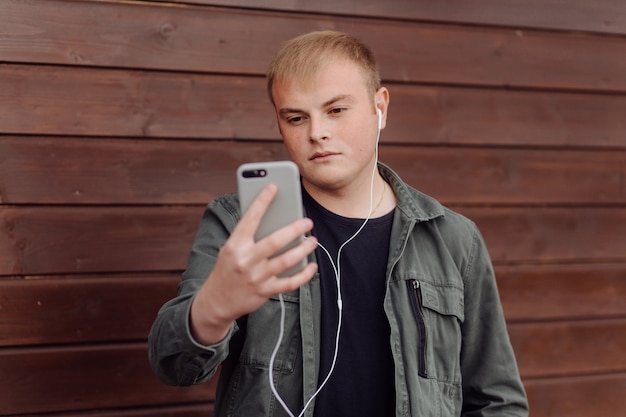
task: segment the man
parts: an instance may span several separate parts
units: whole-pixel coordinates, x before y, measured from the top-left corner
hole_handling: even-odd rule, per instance
[[[385,127],[390,96],[380,79],[373,55],[365,45],[345,33],[311,32],[287,42],[275,56],[268,74],[268,89],[287,151],[301,172],[304,207],[308,216],[255,243],[253,236],[261,217],[277,190],[267,186],[242,217],[235,194],[217,198],[205,211],[177,297],[162,307],[149,337],[150,358],[154,371],[166,384],[187,385],[205,382],[220,369],[215,416],[499,416],[527,416],[527,402],[505,325],[489,255],[475,224],[404,183],[390,168],[377,161],[378,134]],[[300,272],[284,279],[276,276],[308,255],[310,263]],[[302,234],[310,234],[298,247],[271,259],[275,251]],[[281,324],[285,331],[281,343],[277,344]]]

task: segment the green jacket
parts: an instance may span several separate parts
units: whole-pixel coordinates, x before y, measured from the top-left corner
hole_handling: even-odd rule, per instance
[[[490,258],[482,238],[474,223],[407,185],[388,167],[379,163],[380,172],[393,188],[398,201],[392,229],[387,273],[388,279],[384,307],[391,329],[390,340],[395,366],[396,416],[431,417],[474,416],[515,417],[528,415],[527,402],[506,328]],[[161,308],[149,336],[149,356],[154,372],[164,383],[182,386],[205,382],[220,369],[214,416],[283,416],[287,415],[272,393],[268,380],[268,364],[278,336],[280,311],[279,300],[271,299],[259,309],[234,323],[226,339],[214,346],[203,346],[194,341],[189,330],[188,318],[192,299],[214,266],[220,248],[241,217],[237,196],[232,194],[218,198],[209,204],[202,219],[177,296]],[[320,315],[321,302],[318,276],[307,284],[284,296],[286,307],[285,335],[274,365],[275,384],[281,397],[297,416],[318,386]],[[304,415],[313,416],[313,402]]]

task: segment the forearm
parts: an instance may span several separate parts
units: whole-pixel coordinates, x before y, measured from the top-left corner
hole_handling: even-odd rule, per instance
[[[205,211],[193,243],[186,271],[183,274],[177,297],[166,303],[160,310],[156,318],[149,336],[149,359],[155,374],[164,382],[171,385],[189,385],[208,379],[227,355],[229,334],[220,338],[223,343],[208,343],[204,345],[199,341],[194,340],[190,324],[191,306],[196,295],[213,269],[220,248],[226,240],[235,223],[236,207],[224,205],[228,198],[214,200]]]
[[[223,340],[228,334],[234,320],[228,318],[215,311],[216,303],[211,303],[205,293],[200,292],[193,299],[189,315],[189,326],[191,335],[199,344],[206,345],[211,345],[216,344]]]

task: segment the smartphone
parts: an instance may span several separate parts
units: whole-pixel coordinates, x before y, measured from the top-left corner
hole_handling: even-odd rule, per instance
[[[256,242],[275,231],[303,217],[300,177],[296,164],[290,161],[274,161],[272,162],[259,162],[243,164],[237,170],[237,180],[239,199],[242,213],[244,213],[260,192],[267,184],[272,183],[278,187],[278,192],[265,213],[255,235]],[[290,276],[304,268],[308,260],[304,258],[298,263],[277,276],[281,277]],[[276,256],[295,246],[303,240],[305,236],[300,236],[273,255]]]

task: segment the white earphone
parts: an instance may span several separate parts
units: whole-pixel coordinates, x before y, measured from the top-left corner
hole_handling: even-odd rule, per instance
[[[380,130],[382,126],[382,112],[380,108],[376,108],[378,117],[378,129]]]

